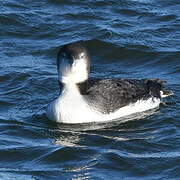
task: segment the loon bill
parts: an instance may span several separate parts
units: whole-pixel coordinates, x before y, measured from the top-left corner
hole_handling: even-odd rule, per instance
[[[92,79],[88,78],[90,70],[90,57],[88,52],[82,42],[75,42],[62,46],[59,51],[57,57],[57,66],[59,81],[61,91],[58,98],[48,105],[47,112],[47,117],[52,120],[57,122],[64,123],[77,123],[100,122],[107,121],[115,119],[135,113],[157,108],[159,105],[163,96],[170,95],[170,91],[165,90],[163,86],[165,82],[159,79],[144,79],[140,80],[134,79]]]

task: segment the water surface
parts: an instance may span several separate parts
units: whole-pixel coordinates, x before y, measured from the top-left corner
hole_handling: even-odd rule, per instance
[[[69,179],[77,180],[82,179],[133,179],[180,179],[180,136],[179,123],[180,115],[179,111],[180,99],[180,7],[179,1],[145,0],[112,0],[108,1],[98,0],[94,1],[90,0],[86,1],[70,0],[63,1],[53,0],[36,1],[30,0],[5,0],[0,3],[0,179],[7,180],[16,179],[20,180]],[[84,39],[92,57],[91,77],[138,78],[160,78],[167,81],[167,87],[173,91],[174,95],[167,98],[161,107],[148,115],[144,114],[124,123],[120,120],[112,123],[83,125],[60,125],[50,122],[45,115],[46,105],[56,97],[59,92],[57,80],[56,63],[56,53],[61,45]]]

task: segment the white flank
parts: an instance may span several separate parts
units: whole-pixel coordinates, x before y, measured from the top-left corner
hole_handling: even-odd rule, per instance
[[[134,113],[141,112],[152,109],[158,107],[160,103],[160,99],[151,97],[147,100],[140,100],[135,103],[129,105],[121,108],[118,110],[112,113],[108,114],[103,114],[93,109],[93,104],[91,104],[91,108],[86,102],[86,101],[82,95],[81,96],[76,86],[76,85],[70,83],[68,84],[67,84],[62,93],[60,97],[53,102],[48,106],[47,115],[49,119],[62,123],[81,123],[96,122],[100,122],[114,120],[124,116],[126,116]]]

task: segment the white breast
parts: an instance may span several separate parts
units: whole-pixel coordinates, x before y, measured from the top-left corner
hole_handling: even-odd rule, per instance
[[[101,116],[101,113],[99,113],[94,110],[87,104],[83,96],[81,95],[80,94],[76,86],[76,85],[73,84],[70,86],[65,87],[60,97],[50,104],[48,107],[47,115],[49,119],[59,122],[64,123],[82,123],[98,121],[98,120]]]
[[[158,107],[160,103],[160,99],[154,98],[150,98],[147,100],[140,100],[135,103],[129,105],[121,108],[118,110],[112,113],[108,114],[103,114],[97,111],[93,108],[93,104],[89,105],[86,101],[84,97],[79,92],[75,85],[65,87],[60,97],[53,102],[48,106],[47,115],[49,119],[62,123],[81,123],[96,122],[100,122],[114,120],[124,116],[126,116],[134,113],[141,112]]]

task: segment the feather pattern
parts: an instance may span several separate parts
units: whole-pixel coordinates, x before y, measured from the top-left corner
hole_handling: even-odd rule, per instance
[[[139,100],[147,100],[148,98],[155,97],[160,99],[160,90],[162,89],[162,85],[160,84],[155,80],[148,80],[126,79],[102,79],[104,80],[96,79],[89,79],[88,83],[89,87],[87,89],[87,94],[86,98],[88,103],[93,104],[93,106],[101,112],[106,114],[111,113],[115,111],[124,106],[134,103]]]

